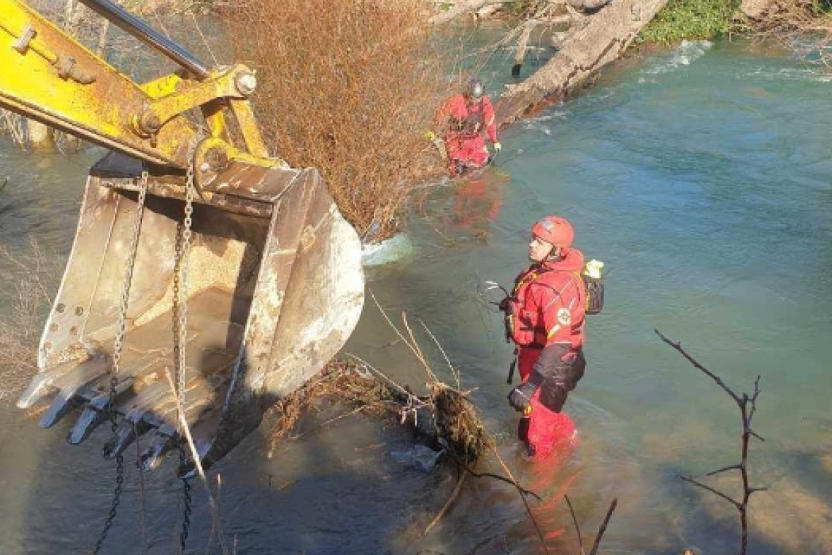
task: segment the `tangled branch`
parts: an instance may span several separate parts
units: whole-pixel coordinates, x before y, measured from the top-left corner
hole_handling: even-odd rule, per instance
[[[752,419],[756,411],[756,402],[760,393],[759,383],[760,375],[755,380],[753,393],[750,397],[747,393],[738,394],[728,387],[721,378],[703,366],[682,348],[681,343],[671,341],[658,330],[654,330],[661,340],[676,350],[696,368],[708,376],[735,401],[740,411],[742,424],[741,445],[741,459],[739,463],[727,466],[708,473],[706,477],[733,470],[739,470],[743,487],[742,501],[738,501],[730,496],[689,476],[678,476],[683,480],[712,493],[733,505],[739,513],[741,529],[740,555],[746,555],[748,533],[748,503],[752,494],[767,489],[750,487],[747,465],[749,440],[752,436],[764,442],[762,437],[753,431],[751,425]]]

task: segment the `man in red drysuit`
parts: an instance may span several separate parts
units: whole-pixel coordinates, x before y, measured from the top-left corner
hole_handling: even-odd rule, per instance
[[[501,151],[501,146],[497,138],[497,129],[493,105],[484,91],[482,83],[476,78],[470,78],[466,83],[464,92],[456,94],[446,101],[438,113],[439,124],[447,127],[443,136],[449,168],[452,177],[463,173],[469,169],[480,168],[488,162],[491,156],[482,133],[485,132],[492,143],[496,154]]]
[[[575,430],[572,420],[561,411],[569,392],[573,390],[584,373],[585,361],[582,348],[585,334],[586,287],[580,275],[584,265],[584,258],[581,251],[571,247],[575,234],[572,226],[564,217],[548,216],[536,222],[531,229],[532,237],[529,246],[529,257],[532,264],[517,277],[512,295],[506,299],[502,307],[506,310],[509,332],[518,349],[518,366],[522,384],[512,390],[509,395],[509,404],[523,414],[518,433],[532,456],[544,457],[552,453],[557,446],[573,439]]]

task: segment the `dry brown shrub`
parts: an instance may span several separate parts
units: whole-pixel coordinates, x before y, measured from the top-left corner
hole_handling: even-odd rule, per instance
[[[825,0],[773,0],[766,11],[759,19],[749,22],[757,38],[783,43],[789,48],[807,57],[807,61],[819,62],[828,67],[832,66],[832,58],[827,47],[832,41],[832,13],[829,3]]]
[[[0,404],[10,404],[21,392],[37,369],[37,349],[45,314],[51,305],[48,283],[58,269],[54,261],[54,257],[50,257],[35,243],[31,241],[29,251],[23,254],[13,254],[6,246],[0,246],[0,298],[9,301],[9,314],[0,321]]]
[[[318,167],[342,212],[363,237],[370,229],[377,240],[395,233],[405,197],[418,179],[442,173],[441,163],[425,137],[441,99],[447,94],[446,60],[432,37],[425,3],[419,0],[250,0],[222,14],[235,47],[237,59],[257,69],[260,86],[254,100],[270,150],[296,167]]]

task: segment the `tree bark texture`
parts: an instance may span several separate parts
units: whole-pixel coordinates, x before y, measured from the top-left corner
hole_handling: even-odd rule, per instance
[[[582,86],[586,80],[607,64],[617,59],[629,44],[665,4],[668,0],[612,0],[609,4],[588,18],[585,26],[575,31],[559,51],[550,61],[522,83],[508,86],[508,90],[501,95],[496,107],[498,125],[506,125],[520,118],[545,100],[560,99]]]

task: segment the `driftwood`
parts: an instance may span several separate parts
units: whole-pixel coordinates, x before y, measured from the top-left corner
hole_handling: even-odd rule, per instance
[[[666,4],[667,0],[614,0],[609,4],[587,18],[584,26],[578,27],[567,37],[558,53],[543,67],[522,83],[507,86],[507,91],[502,94],[497,105],[497,118],[500,125],[508,124],[520,118],[545,100],[558,100],[579,88],[594,74],[607,64],[615,60],[653,17]]]

